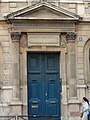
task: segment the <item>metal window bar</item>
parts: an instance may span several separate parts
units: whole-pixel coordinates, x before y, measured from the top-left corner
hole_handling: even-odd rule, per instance
[[[53,120],[53,116],[17,116],[17,120]]]
[[[0,116],[0,120],[16,120],[16,116]]]

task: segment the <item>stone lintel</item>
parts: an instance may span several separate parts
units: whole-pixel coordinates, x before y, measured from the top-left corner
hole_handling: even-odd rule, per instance
[[[75,42],[76,38],[76,33],[74,32],[67,32],[66,36],[66,40],[69,42]]]
[[[13,42],[19,42],[19,41],[21,37],[21,32],[11,32],[11,38]]]

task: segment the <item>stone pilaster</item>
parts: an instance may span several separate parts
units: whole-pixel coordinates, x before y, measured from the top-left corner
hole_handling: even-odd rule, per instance
[[[69,97],[76,97],[77,94],[76,89],[76,58],[75,49],[75,45],[76,33],[70,32],[66,34],[66,39],[68,43],[67,44],[67,61],[68,59],[67,64],[67,74],[69,89]]]
[[[90,101],[90,83],[89,83],[85,86],[87,86],[86,90],[87,94],[87,97]]]
[[[13,97],[12,101],[10,105],[11,105],[11,110],[10,108],[11,112],[10,111],[11,115],[20,115],[22,111],[22,102],[20,100],[20,69],[19,65],[20,67],[19,61],[20,63],[20,55],[19,57],[20,51],[19,53],[20,49],[19,51],[20,47],[19,49],[19,43],[21,35],[21,33],[17,32],[13,32],[11,33],[12,45],[12,77],[13,91]]]
[[[13,32],[11,33],[12,45],[12,57],[13,55],[12,60],[13,64],[12,65],[12,73],[13,87],[13,98],[16,102],[16,100],[20,100],[20,85],[19,72],[20,71],[19,68],[19,42],[21,34],[22,33],[17,32]]]

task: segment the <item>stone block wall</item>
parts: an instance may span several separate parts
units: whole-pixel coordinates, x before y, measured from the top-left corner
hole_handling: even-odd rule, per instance
[[[82,0],[75,2],[66,2],[63,0],[61,0],[61,4],[59,0],[47,0],[47,2],[49,2],[57,6],[60,6],[65,8],[70,11],[75,13],[83,17],[83,22],[78,23],[76,26],[76,30],[77,36],[75,44],[75,52],[74,50],[76,57],[76,83],[75,81],[76,87],[76,96],[70,98],[69,93],[69,85],[67,80],[67,84],[65,83],[63,83],[62,90],[63,88],[62,103],[62,120],[79,120],[80,118],[78,115],[78,113],[80,109],[80,104],[83,96],[87,96],[90,100],[90,91],[87,87],[88,84],[89,86],[89,78],[87,75],[87,67],[85,66],[88,60],[88,58],[86,54],[87,52],[87,47],[89,43],[88,42],[90,38],[90,1],[86,0],[82,1]],[[25,89],[27,89],[26,84],[22,83],[22,87],[21,85],[20,87],[21,92],[20,93],[21,103],[14,103],[16,102],[15,100],[12,104],[13,95],[13,91],[12,80],[12,41],[10,35],[11,29],[8,28],[12,27],[5,21],[4,16],[5,16],[10,13],[15,11],[20,10],[20,9],[39,2],[39,0],[24,0],[16,1],[18,2],[12,1],[13,2],[2,0],[2,2],[0,2],[0,73],[0,115],[13,115],[18,113],[14,111],[13,106],[17,104],[17,106],[19,106],[17,111],[21,111],[18,114],[24,113],[22,114],[27,114],[27,106],[25,96],[27,97],[27,93],[24,92]],[[63,96],[66,96],[66,99],[63,99]],[[63,60],[67,63],[66,59]],[[23,105],[23,110],[22,107],[22,103]]]

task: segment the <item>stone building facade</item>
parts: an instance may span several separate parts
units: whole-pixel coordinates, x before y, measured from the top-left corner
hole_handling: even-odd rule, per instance
[[[54,100],[52,96],[50,99],[52,104],[56,104],[57,100],[55,99],[58,98],[59,103],[60,107],[58,108],[60,113],[59,118],[54,120],[80,120],[79,113],[82,100],[82,97],[85,96],[90,100],[90,1],[88,0],[46,0],[20,0],[16,1],[10,0],[2,0],[0,3],[0,116],[18,115],[28,115],[28,109],[38,109],[38,105],[35,105],[37,102],[39,105],[39,102],[35,101],[37,99],[34,99],[34,105],[30,104],[28,100],[31,94],[29,90],[33,91],[33,94],[38,89],[31,89],[32,85],[34,88],[34,83],[29,85],[29,79],[34,82],[39,73],[37,73],[37,76],[33,78],[33,69],[35,65],[39,66],[40,58],[38,62],[38,57],[37,58],[37,62],[34,55],[44,58],[44,62],[46,60],[46,56],[53,54],[58,56],[59,57],[57,61],[58,63],[58,74],[54,73],[54,74],[59,76],[60,86],[57,85],[59,93]],[[51,79],[48,86],[50,85],[50,91],[56,90],[53,84],[55,81]],[[48,66],[52,68],[52,64],[57,64],[52,61],[57,59],[56,58],[48,62],[52,63]],[[42,64],[41,69],[46,69],[45,63],[44,64],[42,59]],[[29,61],[32,59],[30,69],[28,66],[30,65]],[[46,72],[40,74],[45,77]],[[47,98],[48,91],[44,96]],[[49,99],[44,99],[45,102],[49,101]],[[48,57],[49,60],[53,57]],[[51,74],[54,72],[51,69]],[[43,64],[45,67],[42,68]],[[44,88],[47,90],[47,87]],[[54,94],[51,95],[54,96]]]

